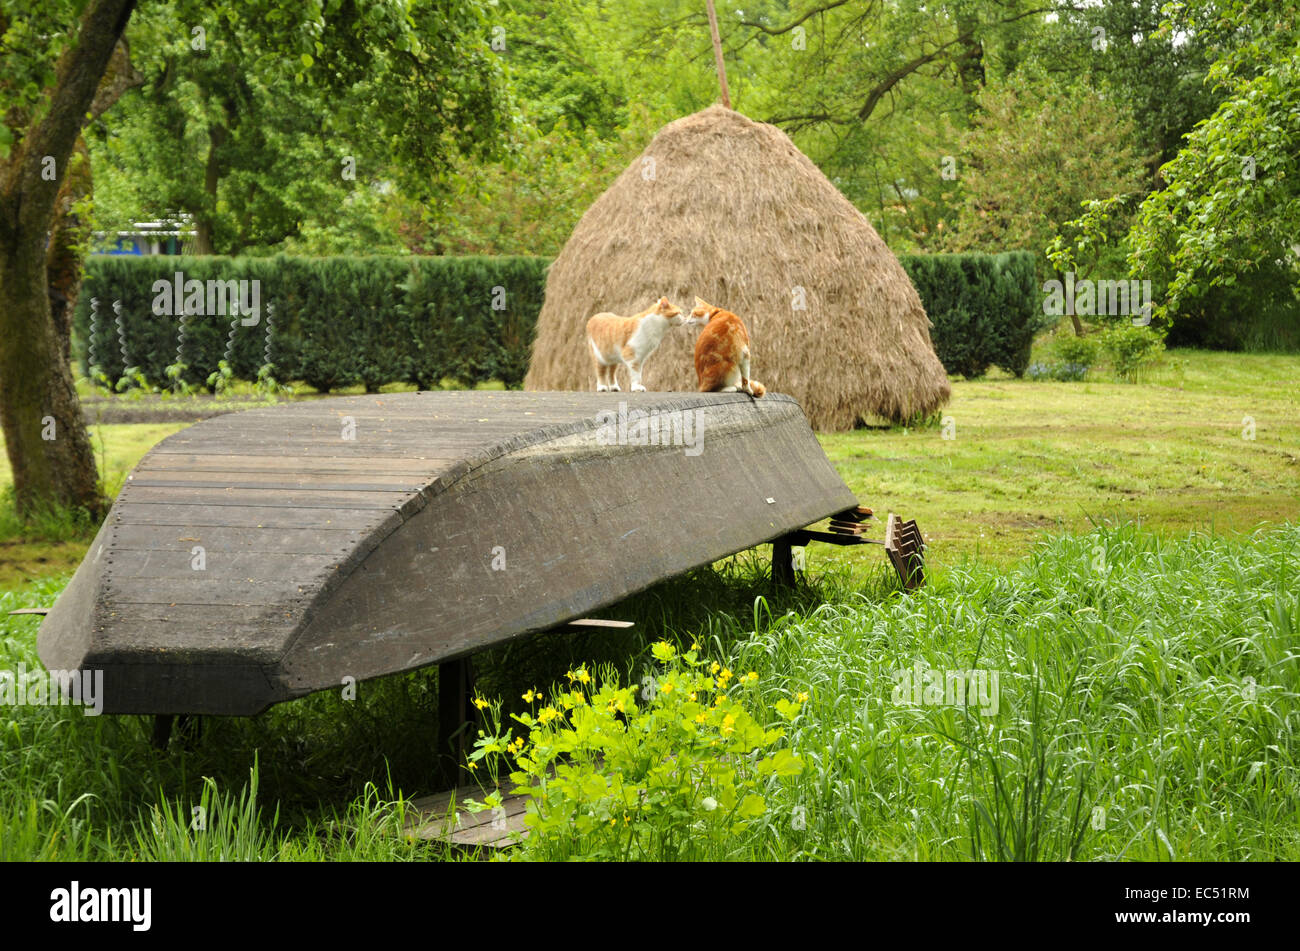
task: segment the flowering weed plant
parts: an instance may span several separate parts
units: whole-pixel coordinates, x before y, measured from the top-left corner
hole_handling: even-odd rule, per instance
[[[617,860],[723,860],[746,855],[746,838],[762,822],[768,807],[759,790],[774,778],[801,774],[804,764],[789,748],[777,748],[784,731],[765,728],[751,715],[758,674],[736,674],[719,662],[700,659],[698,644],[684,654],[666,641],[652,645],[655,668],[638,686],[621,686],[616,671],[606,670],[597,679],[584,667],[568,671],[566,688],[548,697],[533,689],[522,695],[532,711],[511,716],[518,728],[497,723],[481,735],[470,758],[476,772],[495,779],[505,759],[515,764],[508,777],[529,797],[526,820],[529,835],[512,857],[551,860],[575,858]],[[502,798],[494,791],[477,808],[497,808]],[[797,698],[783,702],[792,715],[803,702]],[[491,721],[496,708],[488,703],[483,709]]]

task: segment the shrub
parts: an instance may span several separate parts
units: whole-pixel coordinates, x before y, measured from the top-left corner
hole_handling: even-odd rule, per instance
[[[931,335],[936,352],[947,372],[970,377],[982,376],[992,364],[1021,377],[1027,369],[1033,337],[1046,324],[1035,274],[1034,256],[1029,252],[1009,252],[1000,254],[936,254],[900,256],[900,261],[916,288],[934,326]]]
[[[1164,348],[1163,338],[1148,326],[1136,326],[1126,322],[1117,324],[1103,333],[1101,344],[1110,357],[1113,371],[1118,378],[1129,380],[1139,367],[1154,359]]]
[[[94,256],[88,260],[84,287],[74,317],[79,340],[85,341],[80,359],[86,376],[113,384],[127,376],[131,385],[214,387],[231,380],[300,379],[322,391],[359,384],[374,392],[387,383],[411,382],[423,388],[436,388],[446,376],[470,385],[495,378],[512,387],[522,384],[544,291],[546,259],[521,257],[279,257],[267,258]],[[153,283],[171,279],[179,270],[186,280],[260,280],[260,313],[257,323],[245,326],[240,316],[155,315]]]
[[[339,256],[315,258],[282,256],[268,258],[91,256],[74,318],[84,375],[113,385],[131,372],[129,385],[159,386],[172,390],[268,376],[281,381],[300,379],[321,391],[362,384],[371,392],[388,383],[412,383],[422,389],[436,388],[448,377],[466,386],[497,379],[512,388],[522,384],[544,295],[548,259],[532,257]],[[933,323],[932,340],[946,371],[974,377],[995,365],[1017,375],[1025,374],[1033,336],[1044,324],[1031,253],[916,255],[901,258]],[[245,327],[240,316],[154,315],[154,281],[171,280],[179,270],[186,280],[260,281],[260,314],[257,323]]]
[[[620,686],[612,670],[597,684],[584,667],[568,673],[569,687],[542,705],[544,699],[532,689],[523,696],[537,711],[512,717],[528,734],[513,736],[513,727],[481,736],[470,761],[476,768],[481,762],[494,781],[502,757],[512,756],[518,767],[510,776],[530,797],[522,857],[547,860],[575,858],[614,860],[719,860],[744,855],[746,833],[761,826],[768,808],[760,784],[800,774],[804,763],[787,748],[775,748],[784,731],[761,727],[749,710],[757,704],[757,673],[737,676],[717,662],[700,659],[697,645],[683,655],[665,641],[651,648],[659,667],[640,689]],[[777,700],[777,714],[792,721],[807,697]],[[479,809],[501,808],[499,792],[487,795]]]
[[[1082,337],[1071,335],[1059,338],[1052,347],[1056,354],[1064,363],[1082,365],[1086,367],[1092,367],[1097,363],[1100,345],[1096,335]]]

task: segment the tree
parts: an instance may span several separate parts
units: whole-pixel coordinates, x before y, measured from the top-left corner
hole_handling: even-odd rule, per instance
[[[1079,86],[1062,88],[1055,82],[1022,70],[1001,85],[985,90],[973,127],[962,137],[962,170],[958,178],[962,200],[948,245],[951,250],[1026,249],[1038,254],[1042,276],[1048,272],[1043,250],[1066,222],[1077,217],[1083,202],[1095,196],[1141,191],[1144,171],[1137,149],[1135,124],[1124,106]]]
[[[147,79],[97,131],[95,156],[115,178],[131,185],[116,192],[116,214],[166,216],[184,212],[196,223],[198,253],[266,252],[309,232],[308,245],[334,242],[322,231],[349,219],[375,225],[374,196],[364,190],[401,181],[409,198],[429,198],[459,154],[491,155],[503,130],[504,94],[497,55],[489,48],[490,26],[482,3],[422,0],[406,5],[328,4],[319,15],[309,6],[281,5],[272,21],[228,11],[214,19],[180,1],[145,11],[133,26],[133,54]],[[196,157],[196,161],[177,162],[177,153]],[[195,34],[194,22],[207,23]]]
[[[1211,302],[1228,309],[1219,319],[1233,317],[1240,308],[1295,310],[1295,295],[1300,289],[1300,263],[1296,248],[1296,223],[1300,218],[1300,70],[1300,23],[1295,8],[1279,3],[1233,2],[1221,5],[1205,4],[1197,8],[1197,26],[1233,38],[1233,43],[1213,65],[1208,76],[1224,96],[1214,113],[1191,132],[1182,151],[1161,170],[1166,186],[1146,198],[1128,238],[1132,272],[1165,286],[1165,296],[1155,310],[1173,322],[1195,316]]]
[[[154,148],[178,171],[186,166],[175,158],[192,134],[206,137],[200,212],[210,247],[219,233],[221,194],[209,181],[230,183],[236,239],[286,228],[276,190],[303,185],[296,204],[329,204],[336,181],[347,181],[334,154],[288,183],[282,164],[269,179],[256,177],[265,152],[301,143],[267,103],[286,98],[320,140],[346,131],[357,154],[383,157],[383,170],[418,195],[431,194],[459,151],[492,152],[501,127],[498,67],[487,45],[487,17],[479,0],[417,0],[409,4],[359,4],[345,0],[310,6],[276,0],[242,0],[238,5],[175,0],[169,6],[153,8],[140,27],[145,60],[155,66],[147,93],[173,123]],[[25,513],[46,502],[102,512],[96,469],[62,339],[46,295],[50,264],[73,294],[80,241],[60,237],[80,230],[88,168],[71,160],[107,68],[132,15],[134,0],[47,0],[29,13],[27,0],[0,0],[0,289],[8,305],[0,313],[0,412],[18,508]],[[179,58],[211,47],[221,51],[217,56]],[[72,307],[65,293],[60,308]]]
[[[34,15],[17,6],[0,8],[0,32],[5,79],[0,84],[0,297],[6,302],[0,310],[0,421],[13,474],[16,504],[21,512],[29,512],[44,501],[81,507],[97,515],[103,508],[92,450],[69,367],[50,311],[46,251],[63,178],[101,81],[132,12],[135,0],[89,0],[72,29],[67,28],[77,4],[52,2],[38,6]]]

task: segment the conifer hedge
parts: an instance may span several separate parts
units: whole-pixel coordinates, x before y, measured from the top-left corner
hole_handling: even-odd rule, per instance
[[[95,256],[87,260],[86,277],[74,317],[83,372],[113,382],[134,372],[154,386],[169,383],[168,368],[189,384],[203,385],[224,361],[236,379],[254,380],[265,365],[277,380],[301,380],[322,391],[362,384],[370,392],[388,383],[411,383],[428,390],[449,379],[465,386],[496,379],[513,388],[522,384],[543,296],[548,258],[499,256],[457,257],[337,256],[333,257]],[[1028,251],[999,254],[905,255],[900,258],[933,322],[932,339],[947,372],[977,377],[994,364],[1020,376],[1028,364],[1030,342],[1043,321],[1032,256]],[[234,300],[257,305],[255,314],[234,306]]]

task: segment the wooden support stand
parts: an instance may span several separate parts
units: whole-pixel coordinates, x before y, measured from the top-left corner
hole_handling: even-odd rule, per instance
[[[444,773],[452,786],[472,782],[472,775],[466,766],[468,754],[472,751],[480,714],[473,703],[474,693],[472,661],[467,657],[441,663],[439,667],[438,738],[438,752],[444,759]]]
[[[813,540],[838,545],[876,544],[885,546],[887,555],[907,591],[924,585],[924,540],[915,521],[904,521],[891,512],[888,517],[885,541],[865,538],[865,523],[874,516],[871,509],[859,506],[833,515],[830,519],[828,531],[802,529],[784,534],[773,540],[772,582],[774,587],[794,585],[795,575],[792,560],[792,548],[805,546]]]
[[[790,587],[795,585],[795,574],[793,566],[793,536],[785,535],[773,540],[771,580],[774,587],[784,586]]]
[[[160,751],[168,748],[174,725],[178,727],[177,731],[186,750],[193,750],[197,745],[202,733],[202,721],[199,715],[183,714],[161,714],[154,717],[152,736],[152,746]]]

